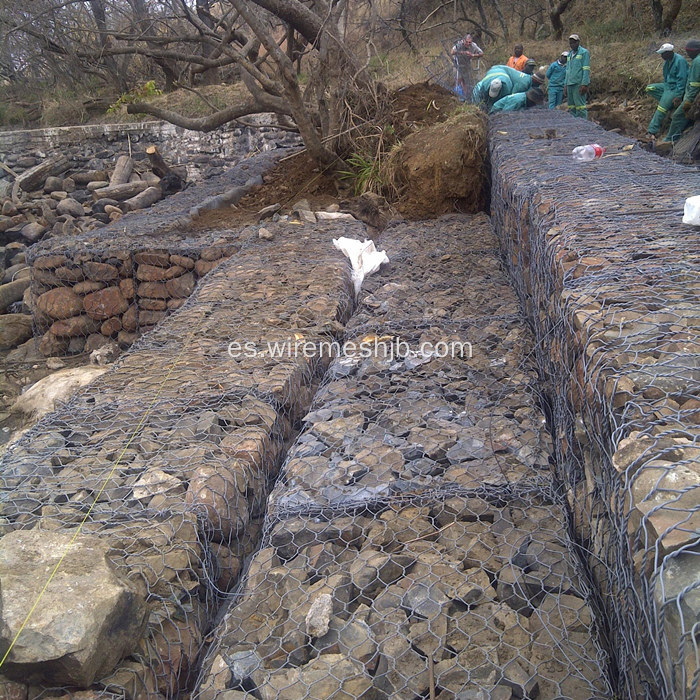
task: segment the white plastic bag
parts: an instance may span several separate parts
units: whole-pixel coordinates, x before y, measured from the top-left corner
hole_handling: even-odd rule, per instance
[[[686,199],[684,209],[683,223],[698,226],[700,226],[700,194]]]
[[[345,254],[350,261],[353,269],[352,277],[354,285],[355,295],[359,294],[364,278],[378,270],[381,264],[390,262],[388,257],[384,251],[377,251],[373,241],[365,239],[362,243],[358,240],[342,237],[338,239],[333,239],[333,243],[336,248]]]

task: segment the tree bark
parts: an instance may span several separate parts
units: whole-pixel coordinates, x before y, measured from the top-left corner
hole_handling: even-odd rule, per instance
[[[149,207],[161,199],[163,195],[162,191],[160,187],[151,186],[140,193],[128,199],[123,202],[123,208],[125,212],[133,211]]]
[[[41,187],[48,176],[61,174],[67,170],[69,166],[68,158],[64,156],[58,156],[47,159],[42,163],[27,170],[18,176],[16,182],[21,189],[26,192],[31,192]]]
[[[130,175],[132,175],[134,163],[132,158],[127,155],[123,155],[118,158],[112,175],[109,182],[110,186],[120,185],[129,182]]]
[[[651,8],[654,21],[655,30],[660,32],[662,30],[663,22],[663,6],[661,0],[651,0]]]
[[[560,0],[555,4],[554,0],[549,0],[549,17],[554,34],[555,40],[561,40],[562,38],[564,28],[562,23],[561,16],[568,8],[573,0]]]
[[[500,0],[493,0],[494,7],[505,39],[510,42],[509,30],[500,4]]]
[[[147,147],[146,151],[151,167],[152,172],[160,178],[170,175],[172,171],[163,158],[156,146],[151,146]]]
[[[664,15],[662,25],[662,31],[665,35],[671,32],[674,23],[679,13],[682,6],[682,0],[671,0],[667,11]]]
[[[149,187],[148,183],[141,181],[127,183],[101,188],[93,192],[93,197],[95,201],[102,198],[108,198],[121,201],[131,198],[147,189]]]

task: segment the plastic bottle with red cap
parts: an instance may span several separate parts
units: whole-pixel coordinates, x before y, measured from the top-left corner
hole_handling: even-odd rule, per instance
[[[588,162],[602,157],[606,149],[598,144],[589,144],[580,146],[573,149],[572,154],[574,161],[579,162]]]

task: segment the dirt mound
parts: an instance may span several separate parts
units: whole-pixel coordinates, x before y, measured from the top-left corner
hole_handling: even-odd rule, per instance
[[[280,204],[284,208],[291,206],[302,198],[308,200],[313,209],[323,209],[329,205],[337,202],[338,194],[336,180],[320,170],[306,152],[302,151],[285,157],[274,167],[263,175],[263,184],[250,191],[239,203],[236,207],[204,212],[193,225],[193,230],[209,230],[256,223],[260,209],[273,204]]]
[[[417,125],[434,124],[446,120],[460,104],[458,98],[452,93],[439,86],[425,82],[398,89],[392,96],[392,103],[394,119],[394,126],[400,139],[404,137],[407,129],[411,130]]]
[[[466,107],[445,121],[425,128],[407,137],[402,144],[392,155],[391,169],[393,183],[399,195],[396,207],[400,213],[409,218],[426,218],[438,216],[451,211],[476,212],[484,207],[483,185],[484,181],[484,164],[486,156],[486,117],[476,108]]]

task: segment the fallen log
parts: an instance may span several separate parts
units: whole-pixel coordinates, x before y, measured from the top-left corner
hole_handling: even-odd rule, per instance
[[[101,188],[92,193],[94,200],[105,198],[113,199],[119,201],[128,199],[144,191],[149,187],[147,183],[142,181],[127,183]]]
[[[69,166],[69,159],[63,155],[48,159],[38,165],[31,168],[22,173],[17,177],[16,182],[21,189],[26,192],[30,192],[38,189],[42,187],[47,177],[54,175],[59,175],[67,170]]]
[[[181,190],[184,184],[183,178],[179,174],[169,167],[155,145],[147,147],[146,151],[151,167],[152,172],[161,179],[160,185],[164,194],[175,192]]]
[[[124,212],[133,211],[149,207],[161,199],[163,195],[162,191],[160,187],[150,186],[142,192],[135,196],[123,202],[123,208]]]
[[[152,145],[146,148],[146,152],[151,166],[151,170],[160,178],[170,174],[171,170],[162,157],[156,146]]]
[[[134,163],[132,158],[127,155],[123,155],[118,158],[112,175],[109,181],[110,187],[127,183],[129,180],[133,170]]]

